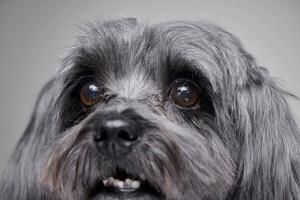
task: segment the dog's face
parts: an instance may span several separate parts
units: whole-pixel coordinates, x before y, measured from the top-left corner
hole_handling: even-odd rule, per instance
[[[206,24],[178,22],[144,26],[131,19],[123,20],[92,24],[84,28],[76,43],[63,60],[63,66],[54,78],[44,88],[39,98],[33,118],[14,155],[14,162],[19,164],[22,180],[27,187],[19,187],[14,197],[22,195],[32,199],[40,197],[46,198],[111,200],[126,199],[142,200],[159,199],[177,200],[188,199],[224,199],[228,197],[257,199],[255,195],[275,195],[271,194],[252,193],[256,187],[265,187],[266,181],[259,180],[276,174],[284,161],[284,157],[277,158],[279,152],[287,148],[278,146],[282,137],[285,143],[293,141],[296,146],[296,127],[290,115],[283,97],[284,92],[278,89],[262,68],[257,67],[254,60],[241,46],[238,40],[230,34],[215,26]],[[300,169],[290,169],[298,164],[297,157],[288,152],[290,157],[295,159],[287,170],[287,178],[295,177]],[[27,169],[34,169],[30,178],[25,175]],[[281,181],[273,177],[276,184],[280,187]],[[32,191],[29,195],[26,191]]]

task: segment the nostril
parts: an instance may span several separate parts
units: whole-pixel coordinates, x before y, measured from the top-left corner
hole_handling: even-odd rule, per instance
[[[100,131],[99,131],[95,134],[94,135],[94,140],[97,142],[102,142],[106,140],[107,138],[107,132],[104,130]]]
[[[134,141],[138,138],[137,135],[127,130],[123,129],[122,129],[118,131],[118,138],[123,140],[126,141],[130,142]]]

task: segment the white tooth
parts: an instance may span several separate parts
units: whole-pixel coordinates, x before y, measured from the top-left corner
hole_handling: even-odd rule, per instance
[[[124,183],[124,188],[129,189],[131,188],[131,184],[127,182]]]
[[[108,181],[106,180],[108,179],[102,181],[104,186],[107,186]]]
[[[131,182],[131,187],[135,189],[138,189],[140,186],[140,182],[138,181],[135,181]]]
[[[114,187],[121,188],[121,189],[124,188],[124,182],[119,180],[115,180],[113,183]]]
[[[106,179],[106,185],[104,186],[113,186],[113,183],[115,179],[112,177],[108,177],[110,178]]]
[[[125,183],[130,184],[132,184],[130,183],[134,181],[128,178],[125,180]]]
[[[105,179],[102,181],[104,186],[109,186],[112,181],[113,181],[113,177],[108,177],[110,178]]]

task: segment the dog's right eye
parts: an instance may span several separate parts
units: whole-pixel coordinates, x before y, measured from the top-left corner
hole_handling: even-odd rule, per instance
[[[100,87],[97,84],[92,82],[93,83],[88,83],[84,85],[81,87],[80,92],[80,99],[83,104],[87,106],[91,106],[94,105],[101,100],[102,96],[102,91]]]

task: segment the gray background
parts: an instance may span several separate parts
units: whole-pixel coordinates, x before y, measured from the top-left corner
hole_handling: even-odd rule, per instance
[[[149,23],[174,19],[186,19],[196,20],[205,19],[219,24],[239,37],[248,51],[256,57],[259,64],[268,68],[272,75],[279,78],[279,82],[293,93],[300,97],[299,63],[300,55],[300,0],[223,0],[167,1],[159,0],[111,1],[95,1],[74,0],[70,1],[14,0],[0,0],[0,102],[0,172],[2,171],[17,140],[21,135],[29,119],[34,103],[35,98],[43,84],[54,74],[59,64],[57,60],[63,53],[65,48],[77,29],[75,24],[80,24],[86,20],[96,18],[105,20],[113,18],[136,17],[141,21]],[[298,119],[300,119],[300,101],[290,100],[292,110]]]

